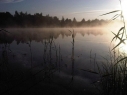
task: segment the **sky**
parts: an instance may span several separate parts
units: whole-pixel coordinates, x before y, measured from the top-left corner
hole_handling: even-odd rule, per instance
[[[0,0],[0,12],[4,12],[8,11],[9,12],[12,14],[14,14],[16,10],[19,12],[26,12],[31,14],[38,13],[42,13],[44,16],[49,14],[51,16],[56,16],[60,19],[62,19],[62,17],[72,19],[75,17],[77,21],[81,21],[84,17],[85,20],[94,19],[109,19],[113,16],[108,15],[106,16],[98,16],[100,15],[111,11],[116,10],[120,8],[119,0]],[[127,0],[123,0],[123,1],[127,1]]]

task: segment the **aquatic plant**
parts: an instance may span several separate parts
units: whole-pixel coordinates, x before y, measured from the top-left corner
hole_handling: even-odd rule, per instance
[[[127,93],[127,69],[126,65],[127,63],[127,59],[125,60],[120,60],[123,59],[126,55],[123,53],[118,52],[120,51],[112,50],[114,51],[110,51],[110,53],[109,58],[102,57],[104,58],[104,61],[100,63],[97,60],[95,56],[93,58],[92,55],[90,60],[93,60],[95,65],[94,69],[92,70],[87,70],[81,69],[84,71],[85,71],[95,74],[99,75],[99,79],[92,83],[100,92],[101,95],[126,95]]]
[[[103,57],[105,61],[104,60],[101,64],[97,62],[97,61],[96,57],[93,58],[91,56],[90,60],[90,62],[92,58],[95,61],[94,62],[95,66],[93,66],[97,69],[91,70],[86,70],[82,69],[80,70],[86,71],[91,73],[96,74],[100,76],[100,79],[95,82],[93,82],[93,83],[100,92],[100,95],[127,95],[127,56],[125,52],[120,52],[119,50],[119,46],[122,44],[125,44],[125,40],[127,40],[126,30],[125,21],[122,8],[121,1],[122,0],[118,0],[120,1],[121,9],[122,10],[116,10],[100,15],[102,16],[114,13],[118,13],[116,14],[112,17],[112,20],[114,20],[120,17],[123,24],[122,28],[121,26],[120,28],[116,34],[113,32],[112,32],[114,36],[111,41],[111,42],[118,40],[119,40],[119,43],[112,48],[112,50],[110,50],[110,58],[107,58]],[[115,51],[117,51],[118,49],[118,52]]]
[[[69,32],[73,33],[72,34],[72,43],[71,41],[72,45],[72,54],[71,58],[72,64],[72,80],[73,82],[74,74],[74,66],[75,60],[74,55],[74,51],[75,39],[75,35],[74,30]]]

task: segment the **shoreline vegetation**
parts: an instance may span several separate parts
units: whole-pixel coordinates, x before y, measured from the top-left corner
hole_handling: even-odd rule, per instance
[[[85,20],[85,19],[84,17],[81,21],[77,21],[75,17],[74,17],[72,21],[71,19],[62,17],[61,21],[57,16],[54,16],[54,17],[47,15],[45,16],[44,17],[42,13],[35,13],[34,15],[26,13],[20,12],[15,11],[14,15],[13,15],[8,12],[0,12],[0,23],[1,21],[0,26],[2,28],[16,28],[14,27],[21,28],[32,28],[30,27],[37,28],[55,28],[53,27],[58,28],[56,27],[62,28],[66,28],[83,27],[98,27],[110,25],[117,22],[121,22],[118,20],[106,20],[100,19],[102,20],[97,19],[89,20]]]
[[[94,69],[94,71],[88,70],[83,70],[91,73],[98,74],[100,76],[100,80],[99,80],[95,82],[94,83],[97,88],[100,89],[101,92],[100,95],[127,95],[127,53],[125,51],[121,52],[119,51],[120,47],[121,44],[125,45],[122,47],[126,47],[127,34],[126,31],[126,25],[124,16],[122,8],[122,0],[119,0],[121,8],[121,10],[115,10],[101,15],[101,16],[110,14],[115,13],[114,17],[112,17],[116,19],[115,20],[118,18],[120,18],[122,23],[122,26],[119,26],[119,30],[118,30],[115,32],[110,31],[114,34],[114,36],[111,41],[111,43],[113,42],[120,41],[112,48],[113,49],[109,51],[110,53],[109,58],[110,56],[110,59],[104,58],[105,60],[106,61],[101,63],[103,64],[100,66],[97,61],[96,56],[93,59],[95,62],[97,70],[97,73]],[[98,85],[99,83],[99,87]]]

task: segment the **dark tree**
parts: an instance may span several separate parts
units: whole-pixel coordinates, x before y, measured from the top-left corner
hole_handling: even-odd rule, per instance
[[[79,22],[77,21],[75,17],[74,16],[73,20],[66,18],[66,20],[63,16],[61,20],[59,20],[57,16],[53,17],[48,14],[49,15],[43,16],[42,13],[36,13],[33,15],[26,13],[28,12],[22,13],[24,12],[17,12],[16,10],[14,15],[12,15],[8,12],[0,12],[0,27],[86,27],[91,26],[89,27],[93,26],[93,27],[95,26],[108,24],[111,21],[107,20],[100,20],[96,19],[92,20],[87,20],[87,22],[84,18]]]

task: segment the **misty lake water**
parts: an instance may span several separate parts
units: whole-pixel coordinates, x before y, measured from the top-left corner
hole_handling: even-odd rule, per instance
[[[6,50],[6,52],[5,56],[7,56],[7,58],[5,63],[12,65],[14,68],[19,67],[31,70],[32,73],[35,74],[36,80],[42,79],[42,78],[46,77],[46,80],[50,80],[47,82],[51,82],[58,85],[72,89],[72,91],[79,91],[83,93],[87,92],[88,90],[93,89],[93,85],[91,83],[97,80],[98,80],[98,75],[89,73],[82,70],[80,69],[89,70],[94,70],[95,65],[94,60],[95,56],[98,62],[100,63],[105,60],[104,59],[103,57],[107,58],[109,54],[109,49],[113,48],[110,46],[111,40],[113,36],[109,29],[99,28],[73,28],[75,29],[69,28],[36,28],[32,28],[26,29],[18,28],[16,29],[5,29],[9,32],[3,33],[1,33],[0,38],[0,44],[1,60],[2,60],[6,57],[3,57]]]

